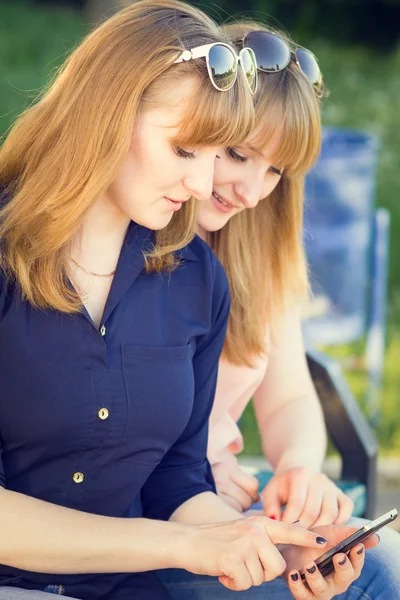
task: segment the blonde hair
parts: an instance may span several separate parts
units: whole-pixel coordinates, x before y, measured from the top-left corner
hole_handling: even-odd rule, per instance
[[[232,300],[230,317],[223,356],[233,364],[252,365],[254,357],[268,353],[279,332],[279,328],[286,312],[307,299],[308,285],[307,269],[302,240],[303,230],[303,191],[304,175],[314,163],[319,153],[321,131],[319,102],[310,84],[296,64],[292,63],[281,72],[270,74],[259,72],[259,87],[255,100],[256,122],[254,131],[260,132],[255,143],[261,151],[278,131],[282,132],[282,143],[273,159],[273,164],[286,167],[278,185],[267,198],[259,202],[256,208],[238,213],[219,231],[210,234],[211,246],[224,266],[230,283]],[[232,41],[238,40],[249,30],[268,30],[265,26],[252,22],[230,24],[225,27]]]
[[[172,65],[182,50],[199,45],[226,40],[217,25],[199,10],[176,0],[144,0],[122,10],[92,32],[75,50],[62,67],[53,82],[34,105],[27,109],[16,122],[0,151],[0,186],[3,202],[0,212],[1,267],[7,276],[18,283],[25,298],[35,307],[52,308],[65,312],[81,310],[81,299],[67,282],[67,255],[71,241],[91,206],[107,189],[115,177],[129,149],[134,122],[140,110],[158,103],[163,96],[184,77],[197,77],[196,102],[192,102],[181,124],[176,143],[185,146],[237,144],[245,138],[253,126],[254,108],[242,73],[238,73],[238,81],[230,91],[222,93],[214,89],[209,80],[205,61],[198,60]],[[165,229],[156,233],[154,250],[146,257],[148,271],[172,268],[175,264],[174,251],[186,245],[192,238],[195,226],[196,207],[193,199],[184,206]]]

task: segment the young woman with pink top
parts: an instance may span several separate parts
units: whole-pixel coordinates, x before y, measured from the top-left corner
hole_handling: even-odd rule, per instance
[[[233,24],[226,28],[237,48],[250,47],[255,51],[258,67],[258,90],[255,97],[256,127],[244,143],[219,154],[216,163],[212,196],[198,207],[197,232],[211,247],[225,268],[231,291],[231,307],[227,335],[220,363],[215,401],[210,420],[208,452],[218,494],[231,507],[242,513],[261,500],[265,516],[287,523],[298,521],[321,532],[342,531],[352,512],[353,503],[321,470],[326,448],[326,433],[321,408],[307,369],[299,317],[308,297],[307,269],[302,243],[303,179],[319,154],[321,129],[319,100],[324,94],[319,66],[312,54],[300,47],[293,53],[285,39],[254,23]],[[400,537],[392,530],[383,532],[381,545],[366,553],[364,568],[353,585],[341,585],[338,576],[323,578],[313,562],[319,553],[303,553],[307,585],[299,578],[296,565],[285,547],[280,549],[287,563],[285,582],[280,578],[239,593],[237,599],[302,600],[328,600],[335,596],[343,600],[400,598]],[[276,473],[260,495],[256,478],[241,469],[236,456],[243,448],[243,439],[237,423],[252,396],[265,455]],[[178,572],[163,572],[160,576],[174,600],[221,600],[232,597],[216,580]]]
[[[231,505],[241,511],[249,509],[258,496],[258,481],[239,467],[236,456],[243,448],[243,440],[237,423],[249,401],[253,397],[264,453],[276,473],[261,494],[265,512],[270,517],[289,523],[299,519],[308,526],[346,522],[352,514],[353,502],[321,472],[326,446],[326,434],[321,408],[307,369],[300,325],[300,313],[307,300],[308,288],[306,263],[302,243],[303,178],[317,158],[320,147],[320,98],[323,93],[322,80],[317,63],[310,52],[309,61],[314,60],[314,85],[310,85],[299,61],[291,61],[286,68],[274,73],[259,70],[259,88],[256,100],[257,127],[242,146],[228,149],[216,162],[213,196],[200,206],[198,221],[199,235],[208,241],[227,271],[232,296],[230,320],[219,372],[217,392],[211,419],[209,439],[209,457],[219,493]],[[284,52],[285,41],[279,36],[245,25],[228,27],[234,40],[243,38],[255,50],[259,66],[268,68],[269,53]]]

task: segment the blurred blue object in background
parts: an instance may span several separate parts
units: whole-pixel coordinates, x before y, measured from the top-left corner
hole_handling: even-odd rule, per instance
[[[324,345],[343,344],[366,338],[365,365],[369,378],[368,405],[371,420],[377,422],[384,354],[389,228],[390,220],[388,210],[375,208],[375,189],[379,140],[374,136],[346,129],[324,128],[321,155],[315,167],[306,178],[305,195],[305,243],[313,295],[309,315],[304,324],[305,341],[309,345]]]

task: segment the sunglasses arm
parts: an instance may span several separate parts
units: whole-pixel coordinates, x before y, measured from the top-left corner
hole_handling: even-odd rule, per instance
[[[175,64],[183,62],[186,62],[190,60],[207,56],[209,49],[215,44],[205,44],[207,45],[202,45],[191,50],[184,50],[178,59],[175,60],[174,63]]]
[[[191,50],[184,50],[179,58],[174,61],[174,65],[175,64],[183,62],[186,62],[192,59],[202,58],[207,57],[210,49],[215,45],[222,46],[226,47],[232,54],[235,58],[238,64],[239,58],[235,53],[232,48],[225,44],[220,42],[215,43],[207,44],[199,46]]]

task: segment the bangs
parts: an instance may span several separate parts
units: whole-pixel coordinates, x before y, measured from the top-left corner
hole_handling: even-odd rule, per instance
[[[184,147],[209,146],[235,146],[241,144],[248,136],[254,127],[254,110],[253,101],[242,75],[239,70],[237,81],[230,90],[222,92],[215,89],[207,75],[201,78],[199,86],[194,97],[179,126],[179,131],[173,141],[176,145]]]
[[[285,71],[274,74],[259,73],[259,88],[255,105],[257,127],[260,131],[255,140],[256,147],[261,151],[266,147],[274,135],[280,134],[282,141],[272,160],[277,167],[284,168],[286,174],[293,177],[301,176],[308,172],[315,162],[320,152],[321,136],[320,110],[318,101],[311,86],[300,73],[288,67]]]

